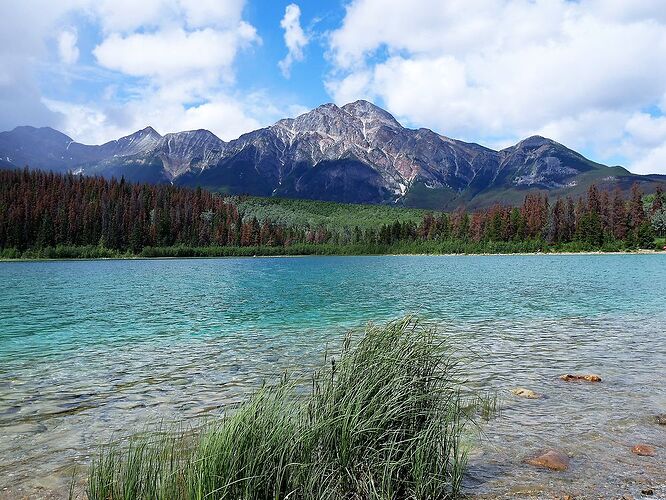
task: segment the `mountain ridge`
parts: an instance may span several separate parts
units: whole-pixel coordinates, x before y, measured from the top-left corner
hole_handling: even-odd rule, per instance
[[[272,125],[249,132],[226,142],[208,130],[198,129],[161,135],[150,126],[102,145],[85,145],[50,127],[17,126],[13,131],[0,133],[0,167],[11,168],[29,167],[77,174],[124,178],[134,181],[204,187],[225,193],[314,199],[345,202],[398,204],[426,208],[448,209],[457,205],[480,206],[496,202],[513,203],[532,190],[545,190],[555,195],[578,194],[594,182],[604,189],[627,189],[636,181],[648,192],[666,180],[666,176],[633,174],[622,167],[609,167],[593,161],[555,141],[541,136],[530,136],[512,146],[499,150],[447,137],[426,128],[406,129],[387,111],[365,100],[360,100],[340,106],[328,102],[294,118],[281,119]]]

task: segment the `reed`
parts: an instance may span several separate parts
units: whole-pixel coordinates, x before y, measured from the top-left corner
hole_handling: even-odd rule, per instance
[[[89,498],[102,500],[139,499],[382,499],[413,499],[451,498],[459,495],[466,459],[463,437],[466,427],[475,419],[469,405],[482,406],[477,399],[463,396],[464,384],[459,363],[449,345],[431,329],[423,326],[414,318],[409,317],[383,326],[369,325],[361,336],[351,333],[345,338],[338,357],[326,359],[322,368],[313,375],[309,389],[304,393],[302,385],[285,375],[278,384],[262,386],[249,400],[193,432],[180,431],[148,434],[131,438],[129,442],[104,448],[94,460],[88,475],[87,494]]]

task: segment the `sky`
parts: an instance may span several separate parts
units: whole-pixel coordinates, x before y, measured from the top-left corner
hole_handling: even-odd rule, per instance
[[[545,135],[599,162],[624,165],[635,173],[666,173],[666,8],[661,0],[93,0],[0,0],[0,131],[20,125],[51,126],[84,143],[100,144],[151,125],[161,133],[206,128],[225,140],[331,101],[341,105],[363,97],[388,110],[406,127],[428,127],[444,135],[499,149],[533,134]]]

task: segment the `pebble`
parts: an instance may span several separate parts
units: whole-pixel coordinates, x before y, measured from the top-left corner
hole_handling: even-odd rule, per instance
[[[597,375],[592,374],[578,375],[569,374],[565,374],[560,376],[559,378],[564,381],[570,382],[571,381],[578,381],[597,382],[601,382],[601,377]]]
[[[557,450],[551,449],[535,457],[525,460],[526,463],[530,465],[546,468],[557,471],[564,471],[568,469],[569,465],[569,459],[567,455]]]
[[[515,388],[510,390],[510,391],[513,395],[525,398],[532,399],[537,399],[541,397],[540,395],[533,391],[529,389],[523,388]]]
[[[643,444],[639,444],[634,446],[631,450],[634,454],[641,456],[645,456],[652,457],[656,455],[655,447],[649,445]]]

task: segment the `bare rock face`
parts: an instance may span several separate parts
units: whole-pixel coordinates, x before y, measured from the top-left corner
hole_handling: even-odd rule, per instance
[[[516,396],[525,398],[530,399],[537,399],[541,398],[541,395],[529,389],[523,388],[515,388],[510,390],[511,393]]]
[[[196,130],[170,134],[166,134],[155,146],[151,154],[160,159],[169,178],[174,179],[191,170],[202,169],[219,160],[224,151],[225,142],[207,130]]]
[[[566,374],[559,377],[562,381],[571,382],[582,381],[587,382],[601,382],[601,377],[597,375],[592,374],[578,375],[570,374]]]
[[[638,444],[633,446],[631,450],[634,454],[641,456],[653,457],[656,455],[656,451],[654,447],[650,445],[644,444]]]
[[[525,460],[525,463],[538,467],[545,468],[556,471],[564,471],[568,469],[570,462],[569,457],[562,452],[554,449],[550,449],[532,458]]]
[[[502,202],[521,200],[523,190],[564,190],[601,179],[625,189],[635,181],[650,183],[666,182],[666,176],[636,176],[619,167],[609,168],[594,162],[550,139],[534,136],[500,151],[446,137],[426,128],[406,129],[388,112],[367,101],[360,100],[340,107],[329,102],[295,118],[282,119],[271,126],[250,132],[228,142],[223,141],[207,130],[197,130],[160,135],[150,127],[99,146],[79,144],[60,132],[47,128],[19,127],[10,132],[0,132],[0,168],[21,168],[26,165],[35,168],[89,175],[98,175],[152,183],[166,182],[187,186],[202,186],[227,192],[360,203],[399,203],[426,208],[445,209],[464,204],[473,208],[475,200],[487,204],[494,200]],[[503,198],[502,193],[515,197],[509,200]]]

